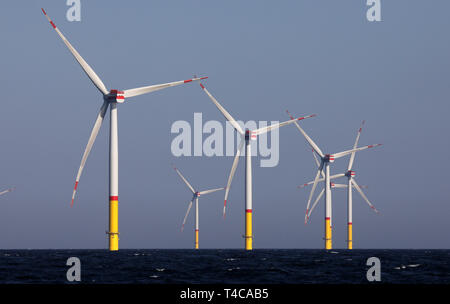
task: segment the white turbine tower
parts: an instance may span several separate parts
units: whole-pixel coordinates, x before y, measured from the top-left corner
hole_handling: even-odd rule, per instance
[[[231,183],[238,164],[241,151],[245,140],[245,147],[246,145],[245,154],[245,195],[245,250],[252,250],[252,241],[253,237],[252,232],[252,180],[251,157],[251,150],[250,139],[255,140],[257,136],[289,124],[308,118],[316,116],[317,115],[311,115],[294,119],[280,123],[257,129],[252,131],[248,130],[244,132],[240,125],[233,118],[219,103],[209,92],[201,82],[200,85],[201,87],[224,116],[241,136],[240,143],[235,156],[226,187],[225,194],[223,214],[225,214],[227,199]]]
[[[192,192],[193,196],[189,203],[187,211],[183,220],[182,226],[181,230],[183,231],[185,223],[191,209],[194,199],[195,201],[195,249],[199,249],[199,196],[209,194],[218,191],[226,189],[224,188],[219,188],[201,191],[196,191],[187,180],[176,167],[173,167],[174,169],[186,185],[190,190]]]
[[[106,87],[100,78],[69,42],[56,26],[43,9],[41,10],[47,18],[51,25],[80,65],[88,77],[102,94],[103,102],[99,112],[86,147],[80,165],[77,175],[73,192],[71,205],[72,207],[81,174],[89,154],[99,131],[109,105],[111,105],[110,110],[110,151],[109,155],[110,159],[109,170],[110,179],[109,188],[109,231],[105,232],[109,235],[109,249],[112,251],[118,250],[118,178],[118,137],[117,114],[117,103],[122,103],[128,98],[156,91],[170,87],[207,78],[208,77],[196,78],[187,80],[149,86],[125,90],[124,91],[114,90],[108,91]]]
[[[315,189],[320,178],[320,174],[324,171],[324,184],[325,192],[324,190],[325,198],[325,249],[329,250],[332,249],[331,220],[331,200],[330,177],[330,163],[334,162],[338,158],[360,151],[382,145],[380,144],[370,145],[354,149],[332,154],[324,154],[317,145],[306,133],[299,125],[294,119],[295,124],[298,129],[306,139],[308,143],[318,155],[320,158],[320,163],[313,184],[308,200],[306,212],[305,217],[305,222],[307,221],[309,210],[310,205]],[[292,115],[287,111],[288,115],[293,119]]]
[[[366,202],[369,206],[372,209],[378,214],[379,212],[368,199],[362,190],[363,186],[358,185],[355,179],[355,171],[351,170],[353,165],[355,156],[355,152],[353,152],[350,157],[346,173],[337,174],[330,177],[330,181],[341,177],[347,177],[347,185],[339,185],[338,188],[347,188],[347,248],[352,250],[352,229],[353,225],[352,216],[352,189],[355,188]],[[358,144],[363,125],[364,125],[365,121],[363,121],[358,131],[354,145],[352,149],[356,149]],[[316,199],[311,208],[307,217],[309,218],[317,203],[320,199],[323,194],[323,190]],[[312,181],[303,185],[299,186],[301,188],[314,183],[314,181]],[[313,154],[315,158],[317,165],[320,166],[316,157],[315,154]],[[318,182],[322,181],[324,179],[319,179]]]

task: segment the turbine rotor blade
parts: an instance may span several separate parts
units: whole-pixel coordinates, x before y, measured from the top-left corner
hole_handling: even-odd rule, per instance
[[[330,176],[330,180],[331,180],[338,178],[343,177],[346,175],[343,173],[339,174],[338,174]],[[296,188],[303,188],[314,183],[314,181],[311,181],[302,185],[300,185]],[[321,182],[325,180],[324,176],[323,178],[321,178],[316,182]]]
[[[225,219],[226,209],[226,205],[230,187],[233,178],[238,164],[241,152],[242,149],[245,141],[244,140],[243,136],[242,135],[240,142],[240,143],[235,155],[230,173],[228,178],[227,185],[225,189],[224,205],[223,212],[223,216]]]
[[[333,188],[348,188],[348,185],[344,184],[333,184]]]
[[[319,159],[318,159],[316,154],[314,150],[315,149],[312,149],[312,153],[315,160],[315,162],[318,168],[320,165]],[[324,179],[325,177],[325,175],[323,171],[321,173],[322,178]]]
[[[378,147],[376,146],[380,146],[383,144],[376,144],[372,145],[369,145],[358,148],[345,151],[333,154],[332,154],[334,157],[336,159],[350,154],[353,153],[364,150],[371,148]]]
[[[352,184],[360,194],[366,202],[370,207],[372,209],[377,213],[379,213],[379,212],[368,199],[364,193],[354,179],[351,179],[351,182]]]
[[[314,149],[317,154],[322,158],[325,156],[318,146],[317,145],[306,133],[300,126],[297,122],[298,121],[294,121],[295,125],[297,128],[303,135],[311,147],[313,149]],[[291,120],[295,118],[290,114],[288,110],[286,110],[287,114],[290,116]]]
[[[153,85],[137,88],[132,89],[124,90],[124,98],[128,98],[141,95],[171,87],[176,86],[194,81],[198,81],[203,79],[207,79],[209,77],[201,77],[199,78],[194,78],[186,80],[179,81],[161,84]]]
[[[80,65],[86,74],[93,83],[103,95],[107,95],[109,93],[103,82],[95,72],[81,56],[56,26],[46,13],[44,9],[41,9],[44,14],[54,29],[63,41],[69,50]]]
[[[0,192],[0,195],[2,195],[12,191],[15,190],[15,187],[11,188],[10,188],[6,190]]]
[[[323,169],[323,162],[322,161],[320,167],[319,167],[313,184],[308,200],[307,207],[305,215],[305,223],[307,222],[309,209],[310,204],[316,187],[319,179],[320,173]]]
[[[73,192],[71,204],[71,208],[73,205],[75,196],[80,178],[85,165],[86,161],[94,143],[99,131],[105,116],[109,103],[105,100],[103,104],[101,107],[96,120],[84,152],[82,158],[80,166],[77,175]]]
[[[204,86],[201,82],[200,84],[201,88],[202,88],[219,110],[223,115],[238,132],[242,135],[244,135],[244,132],[241,127],[235,120],[221,105],[210,93]]]
[[[174,165],[173,167],[174,169],[177,173],[187,186],[192,192],[193,193],[195,193],[196,192],[189,182],[186,179],[181,173]]]
[[[192,206],[193,202],[194,199],[192,199],[189,204],[188,207],[187,211],[183,220],[181,231],[185,230],[184,229],[184,227],[187,217],[188,216]]]
[[[354,144],[353,149],[356,149],[358,144],[359,140],[362,130],[363,126],[365,122],[364,120],[363,120],[357,134],[356,139]],[[351,155],[348,166],[347,171],[350,171],[352,167],[354,160],[356,151],[355,153],[354,151]]]
[[[306,224],[310,217],[313,211],[322,197],[323,197],[325,189],[322,189],[320,193],[317,197],[312,206],[308,214],[307,215],[307,221],[304,223]]]
[[[333,188],[348,188],[348,185],[346,184],[333,184]],[[368,188],[368,186],[366,185],[359,185],[359,186],[361,189],[366,188]],[[353,184],[352,187],[352,188],[356,188]]]
[[[281,127],[287,125],[294,123],[297,123],[297,121],[302,120],[313,117],[318,116],[315,114],[297,118],[291,118],[291,120],[276,124],[268,126],[252,131],[252,134],[256,135],[260,135],[270,131]]]
[[[221,188],[219,188],[208,190],[203,191],[199,192],[199,195],[204,195],[212,193],[218,191],[226,189],[223,187]]]

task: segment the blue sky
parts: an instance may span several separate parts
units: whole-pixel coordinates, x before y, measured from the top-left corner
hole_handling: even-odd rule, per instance
[[[70,208],[71,192],[81,157],[102,100],[96,88],[92,85],[40,11],[43,7],[72,44],[95,70],[109,88],[123,89],[190,78],[193,74],[210,76],[205,83],[213,95],[239,120],[287,120],[286,108],[297,115],[317,113],[317,117],[303,121],[302,126],[325,152],[337,152],[350,148],[362,119],[367,121],[359,144],[384,143],[382,147],[357,154],[354,167],[359,184],[369,185],[366,194],[382,214],[377,217],[354,192],[354,248],[449,248],[450,213],[446,153],[450,147],[448,133],[450,61],[449,1],[382,1],[382,23],[367,22],[365,1],[132,1],[82,1],[81,22],[67,22],[65,1],[9,1],[0,3],[0,82],[2,90],[0,188],[16,186],[16,191],[0,197],[0,248],[105,248],[108,213],[108,118],[104,123],[84,170],[74,208]],[[119,107],[119,224],[121,248],[192,248],[194,220],[192,213],[182,234],[180,228],[190,194],[169,165],[174,162],[195,186],[206,189],[225,185],[233,157],[173,157],[170,150],[172,122],[179,120],[193,122],[194,112],[202,112],[204,120],[225,120],[196,83],[130,99]],[[260,168],[258,157],[253,162],[254,248],[323,248],[323,203],[309,225],[304,226],[303,217],[309,192],[295,187],[313,178],[315,167],[310,151],[300,133],[291,125],[280,130],[280,162],[276,168]],[[205,248],[242,248],[244,221],[244,163],[242,159],[230,192],[227,220],[222,219],[223,192],[202,198],[200,213],[200,247]],[[333,194],[334,248],[346,247],[346,193],[338,189]],[[344,171],[348,159],[336,160],[331,173]]]

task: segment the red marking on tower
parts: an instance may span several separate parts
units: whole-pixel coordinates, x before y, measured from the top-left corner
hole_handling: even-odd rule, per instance
[[[110,196],[110,201],[118,201],[118,196]]]
[[[252,213],[252,209],[246,209],[246,211],[245,209],[246,213]]]

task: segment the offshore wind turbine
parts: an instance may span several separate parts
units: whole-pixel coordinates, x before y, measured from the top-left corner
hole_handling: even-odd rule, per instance
[[[240,141],[232,166],[228,180],[225,192],[223,215],[225,215],[227,199],[231,183],[238,164],[241,151],[245,140],[245,236],[244,234],[245,242],[245,250],[252,250],[253,246],[252,239],[253,239],[252,228],[252,213],[253,209],[252,204],[252,180],[251,157],[251,149],[250,140],[256,140],[257,136],[289,124],[308,118],[316,116],[315,114],[298,118],[250,131],[248,129],[244,131],[241,127],[235,120],[219,103],[209,92],[201,82],[200,86],[223,115],[241,136]]]
[[[199,249],[199,196],[209,194],[218,191],[226,189],[224,188],[219,188],[201,191],[199,191],[195,190],[192,186],[176,167],[174,165],[174,169],[189,189],[192,193],[193,194],[192,198],[189,203],[187,211],[183,220],[182,226],[181,230],[183,231],[185,223],[191,209],[194,199],[195,201],[195,249]]]
[[[331,176],[330,179],[331,180],[341,177],[347,177],[347,185],[344,185],[347,190],[347,249],[353,249],[352,226],[353,228],[352,213],[352,189],[355,188],[366,202],[372,210],[379,214],[379,212],[369,200],[362,190],[363,186],[358,185],[355,179],[355,173],[352,169],[353,163],[354,165],[355,152],[353,152],[350,157],[346,172],[339,174]],[[353,148],[354,150],[357,147],[362,130],[365,121],[363,121],[358,131]],[[309,217],[318,201],[323,194],[323,190],[322,190],[313,205],[307,217]],[[303,187],[313,183],[313,181],[303,185],[298,187]],[[315,160],[319,167],[318,161],[314,153]],[[320,182],[321,180],[317,181]]]
[[[312,212],[316,206],[320,199],[324,194],[325,189],[324,187],[317,197],[309,211],[305,220],[305,225],[307,224],[307,220],[308,220]],[[333,182],[331,182],[334,179],[343,176],[342,174],[337,174],[339,175],[334,175],[330,176],[330,182],[330,189],[337,188],[346,188],[346,185],[340,184],[336,184]],[[315,153],[314,149],[312,149],[312,153],[316,164],[318,168],[320,167],[320,163]],[[302,185],[298,186],[298,188],[303,188],[311,184],[313,184],[313,180],[312,182],[306,183]],[[321,175],[323,177],[317,181],[321,182],[325,180],[325,175],[323,171],[321,171]],[[330,223],[331,231],[333,227],[332,220],[332,216],[330,219]],[[330,210],[330,214],[332,214],[332,205],[331,203]]]
[[[382,145],[380,144],[370,145],[345,151],[332,154],[324,154],[318,146],[306,133],[299,125],[290,113],[287,111],[288,114],[295,123],[296,126],[305,138],[314,151],[320,158],[320,164],[316,174],[310,194],[308,200],[306,212],[305,217],[305,223],[307,220],[309,211],[309,207],[316,187],[320,177],[320,175],[324,170],[324,176],[325,212],[325,249],[328,250],[332,249],[331,215],[331,200],[330,177],[330,163],[332,163],[337,159],[350,154],[367,149],[375,147]]]
[[[121,91],[114,89],[108,91],[106,87],[100,78],[69,42],[49,17],[43,8],[42,11],[47,18],[53,28],[60,37],[86,74],[102,95],[103,103],[98,114],[83,155],[76,179],[72,197],[71,206],[73,206],[74,200],[81,174],[85,165],[88,156],[94,143],[109,105],[110,107],[110,122],[109,177],[109,231],[106,232],[109,237],[109,250],[114,251],[118,250],[119,233],[118,228],[118,136],[117,113],[117,103],[124,103],[125,99],[132,97],[191,82],[207,78],[207,77],[189,79],[187,80],[161,84],[142,87]]]

